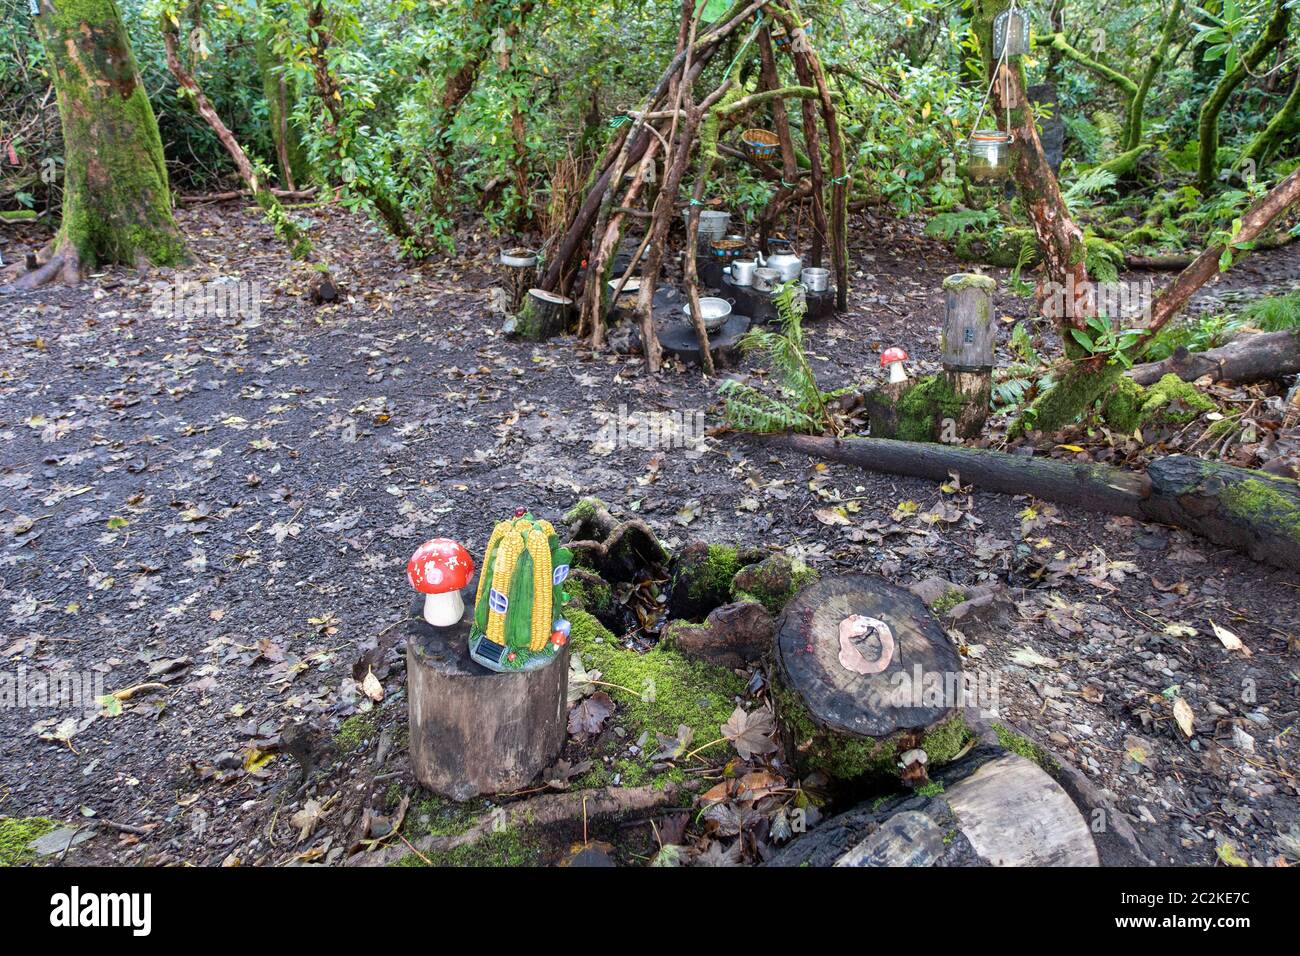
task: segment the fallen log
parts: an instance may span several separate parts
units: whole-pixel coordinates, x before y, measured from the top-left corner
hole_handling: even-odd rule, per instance
[[[943,790],[931,796],[904,793],[866,803],[830,819],[779,851],[766,865],[862,867],[897,866],[1100,866],[1099,854],[1087,820],[1065,790],[1044,770],[1024,757],[991,746],[979,748],[935,775]]]
[[[194,204],[213,203],[253,198],[252,192],[245,190],[233,190],[213,193],[182,195],[177,198],[181,204]],[[269,190],[277,199],[295,201],[304,201],[314,198],[318,191],[316,186],[304,189],[292,190],[273,188]]]
[[[1109,466],[1032,457],[940,444],[865,438],[838,439],[797,435],[766,436],[769,443],[871,470],[944,481],[952,470],[983,490],[1009,494],[1023,494],[1103,513],[1122,515],[1173,525],[1277,567],[1300,571],[1300,482],[1262,472],[1176,454],[1154,460],[1145,475]]]
[[[445,836],[426,835],[409,843],[402,843],[351,856],[347,861],[347,866],[388,866],[413,852],[424,855],[446,852],[474,843],[503,829],[518,827],[538,827],[576,819],[583,820],[645,810],[671,804],[679,798],[680,790],[676,784],[669,782],[661,786],[613,787],[544,794],[510,804],[483,815],[463,833]]]
[[[1192,352],[1181,346],[1170,356],[1162,361],[1136,365],[1125,374],[1142,386],[1152,385],[1166,374],[1174,374],[1184,381],[1191,381],[1209,374],[1216,381],[1251,382],[1300,373],[1300,328],[1276,332],[1243,334],[1221,347],[1200,352]]]

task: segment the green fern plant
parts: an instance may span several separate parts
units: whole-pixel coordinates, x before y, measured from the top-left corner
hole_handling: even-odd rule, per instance
[[[724,402],[724,417],[730,427],[738,430],[765,433],[793,431],[811,434],[839,433],[828,403],[849,389],[823,392],[819,387],[805,352],[802,320],[807,308],[798,282],[782,284],[772,297],[779,317],[779,331],[753,328],[742,339],[741,346],[745,351],[761,353],[772,371],[771,394],[737,380],[725,380],[718,390]]]
[[[944,241],[950,241],[969,231],[978,232],[986,231],[998,223],[1000,213],[995,209],[963,209],[954,211],[938,213],[927,222],[924,231],[928,237]]]
[[[1117,180],[1115,173],[1100,167],[1084,170],[1078,178],[1065,192],[1063,197],[1069,206],[1073,206],[1085,199],[1096,196],[1113,186]]]

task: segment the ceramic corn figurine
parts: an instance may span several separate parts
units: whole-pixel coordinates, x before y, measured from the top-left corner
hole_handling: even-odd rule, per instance
[[[560,547],[552,524],[520,510],[514,517],[498,523],[490,536],[481,569],[469,642],[471,657],[494,671],[530,670],[547,664],[567,641],[571,626],[560,615],[564,603],[563,584],[568,575],[571,552]]]

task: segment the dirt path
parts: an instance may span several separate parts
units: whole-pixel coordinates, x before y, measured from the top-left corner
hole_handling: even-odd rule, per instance
[[[79,711],[10,707],[0,710],[0,814],[111,822],[69,858],[143,862],[281,861],[317,846],[316,860],[335,862],[359,825],[355,811],[337,812],[302,843],[289,819],[302,805],[294,762],[264,755],[285,723],[300,719],[331,734],[363,704],[354,664],[377,638],[375,669],[392,697],[402,687],[399,649],[384,644],[409,603],[403,563],[419,541],[442,534],[481,551],[491,518],[523,505],[554,518],[584,494],[645,517],[672,546],[697,537],[785,547],[821,570],[870,570],[906,584],[936,575],[957,583],[1004,580],[1017,604],[1010,621],[966,633],[972,667],[1000,675],[1002,719],[1033,731],[1106,790],[1159,862],[1212,863],[1223,846],[1257,864],[1297,851],[1297,579],[1165,529],[828,466],[726,437],[697,450],[613,448],[601,438],[602,413],[703,412],[714,425],[713,386],[678,368],[654,381],[620,357],[588,357],[566,344],[506,343],[486,305],[491,278],[478,266],[396,265],[374,232],[334,210],[316,210],[348,296],[342,305],[318,309],[301,300],[309,272],[288,270],[269,229],[228,205],[182,214],[200,261],[185,276],[206,281],[222,276],[262,282],[259,316],[153,315],[156,289],[125,272],[111,272],[74,291],[56,290],[0,301],[0,671],[89,672],[110,692],[151,681],[164,686],[126,700],[121,715],[78,722]],[[941,277],[960,268],[908,226],[862,222],[851,313],[814,327],[810,345],[828,385],[872,375],[879,344],[904,344],[925,365],[936,360]],[[1188,743],[1168,716],[1174,694],[1192,706],[1197,735]],[[1210,621],[1237,633],[1253,656],[1224,650]],[[381,754],[379,777],[402,770],[404,754]],[[818,511],[844,505],[848,523],[825,524]],[[1295,251],[1284,251],[1276,267],[1295,270]],[[1023,300],[997,306],[1022,314]]]

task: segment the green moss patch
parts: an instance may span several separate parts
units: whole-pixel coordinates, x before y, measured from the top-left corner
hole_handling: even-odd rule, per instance
[[[624,740],[632,744],[644,733],[648,734],[646,748],[653,751],[659,733],[674,737],[683,723],[694,731],[695,746],[717,738],[722,724],[729,718],[745,688],[744,681],[726,669],[693,660],[661,644],[643,653],[622,647],[612,633],[588,612],[570,609],[572,652],[581,654],[585,668],[602,672],[600,680],[618,687],[600,686],[618,705],[613,721],[625,730]],[[619,758],[610,766],[602,764],[581,782],[584,787],[610,784],[614,773],[621,774],[620,784],[632,786],[656,781],[648,757],[635,759]]]
[[[377,708],[363,713],[358,713],[346,719],[340,727],[334,738],[334,742],[342,754],[350,753],[377,733],[379,721],[379,712]]]
[[[942,375],[933,375],[919,379],[901,393],[895,405],[897,420],[894,438],[907,441],[933,441],[938,426],[943,419],[958,420],[968,400],[953,390],[946,377]]]
[[[489,834],[469,844],[450,850],[424,853],[427,863],[414,854],[409,854],[397,861],[396,866],[481,867],[518,867],[543,865],[548,844],[529,828],[507,827]]]
[[[733,576],[731,584],[732,598],[737,601],[753,601],[759,603],[773,616],[779,614],[794,595],[805,586],[817,580],[818,574],[800,561],[789,559],[782,555],[774,555],[756,564],[742,568]]]
[[[1271,525],[1281,528],[1289,536],[1300,541],[1300,508],[1293,498],[1282,492],[1281,488],[1286,487],[1294,493],[1295,483],[1284,478],[1268,476],[1257,478],[1250,478],[1230,484],[1221,491],[1219,496],[1228,512],[1254,525]]]
[[[33,861],[36,856],[27,848],[30,842],[56,829],[61,825],[56,821],[41,817],[14,818],[10,817],[0,817],[0,866],[14,866]]]
[[[1049,771],[1058,768],[1059,764],[1051,754],[1028,739],[1000,723],[994,722],[991,726],[998,739],[999,743],[1006,749],[1030,760],[1044,769]]]
[[[798,695],[778,685],[773,685],[773,695],[786,737],[797,750],[799,763],[806,770],[819,770],[833,778],[844,780],[863,778],[897,779],[898,774],[897,761],[898,741],[894,737],[877,740],[860,739],[825,731],[815,723]],[[961,715],[954,715],[931,730],[923,739],[921,747],[926,752],[929,767],[934,768],[952,761],[970,739],[972,735]]]
[[[1115,384],[1115,390],[1106,400],[1103,413],[1107,422],[1118,431],[1129,432],[1147,423],[1187,424],[1203,413],[1217,410],[1217,404],[1189,383],[1183,381],[1173,374],[1167,374],[1149,388],[1144,388],[1126,377],[1120,377]]]

